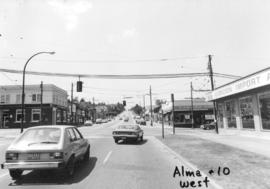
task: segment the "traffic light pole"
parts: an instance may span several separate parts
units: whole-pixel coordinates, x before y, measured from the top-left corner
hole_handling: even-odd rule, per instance
[[[174,117],[174,94],[171,94],[172,108],[172,122],[173,130],[173,134],[175,134],[175,130]]]
[[[40,100],[40,124],[42,124],[43,118],[42,114],[42,110],[43,106],[42,108],[43,104],[43,81],[41,81],[40,87],[41,91]]]
[[[190,85],[191,91],[191,115],[192,127],[194,130],[194,117],[193,104],[193,88],[192,81]]]
[[[151,126],[153,126],[153,118],[152,105],[152,94],[151,85],[150,87],[150,117],[151,115],[150,122]]]
[[[71,85],[71,122],[73,125],[73,82]]]

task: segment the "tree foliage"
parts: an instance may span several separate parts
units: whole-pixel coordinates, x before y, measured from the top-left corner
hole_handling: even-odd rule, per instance
[[[130,109],[135,113],[139,115],[143,113],[143,108],[137,104],[135,106]]]

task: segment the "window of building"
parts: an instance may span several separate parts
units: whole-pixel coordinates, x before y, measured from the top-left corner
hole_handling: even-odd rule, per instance
[[[7,94],[6,96],[5,103],[8,104],[10,103],[10,94]]]
[[[1,95],[0,102],[2,104],[6,103],[5,102],[5,95]]]
[[[22,110],[21,109],[17,109],[16,112],[16,122],[21,122],[22,116]],[[25,114],[25,109],[24,111],[24,116]],[[25,121],[25,120],[24,119],[24,121]]]
[[[233,100],[231,100],[226,102],[225,103],[226,117],[228,121],[228,128],[234,128],[238,127],[236,125],[236,118],[235,101]]]
[[[38,100],[36,98],[36,94],[32,94],[32,102],[36,102]]]
[[[218,125],[220,128],[224,128],[223,121],[223,115],[224,117],[223,112],[223,103],[218,103],[217,106],[217,113],[218,117],[217,115],[217,121]]]
[[[41,94],[37,94],[37,102],[41,102]]]
[[[178,123],[191,123],[192,119],[191,115],[186,113],[181,113],[175,112],[174,115],[174,121]]]
[[[239,99],[240,109],[241,118],[242,122],[242,126],[243,128],[254,129],[255,127],[253,113],[253,108],[252,97],[250,96],[248,97],[247,97]]]
[[[262,124],[262,128],[265,129],[269,130],[270,128],[270,92],[269,92],[267,93],[266,93],[259,95],[259,99],[260,111]]]
[[[32,122],[36,122],[40,121],[40,116],[41,112],[40,109],[32,109]]]
[[[21,96],[22,95],[18,94],[16,96],[16,104],[22,103],[21,102]]]
[[[32,102],[41,102],[41,94],[32,94]]]

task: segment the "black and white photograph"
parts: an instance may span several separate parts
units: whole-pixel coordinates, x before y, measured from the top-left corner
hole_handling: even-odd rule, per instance
[[[7,189],[184,189],[270,189],[270,9],[270,1],[266,0],[0,0],[0,189]]]

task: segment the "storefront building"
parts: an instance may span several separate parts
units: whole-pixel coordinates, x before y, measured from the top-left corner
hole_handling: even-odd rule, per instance
[[[44,84],[43,87],[42,100],[41,104],[41,90],[40,85],[25,85],[25,107],[24,111],[25,119],[24,126],[29,127],[39,125],[44,125],[67,124],[67,92],[64,90],[52,84]],[[17,85],[9,85],[7,86],[0,86],[0,128],[19,128],[21,123],[22,114],[21,105],[21,86]]]
[[[263,135],[270,136],[270,72],[270,68],[267,68],[222,86],[207,94],[207,100],[211,101],[215,100],[217,105],[217,118],[219,130],[222,132],[228,132],[235,133],[248,134]]]
[[[171,125],[173,120],[176,127],[186,127],[191,128],[192,126],[192,117],[193,119],[193,126],[196,128],[200,127],[201,124],[208,123],[212,122],[214,120],[213,109],[213,103],[211,102],[206,102],[205,99],[193,99],[193,109],[191,105],[191,100],[176,100],[174,103],[174,121],[172,118],[172,104],[170,103],[166,105],[162,106],[164,117],[165,122],[166,122]]]

